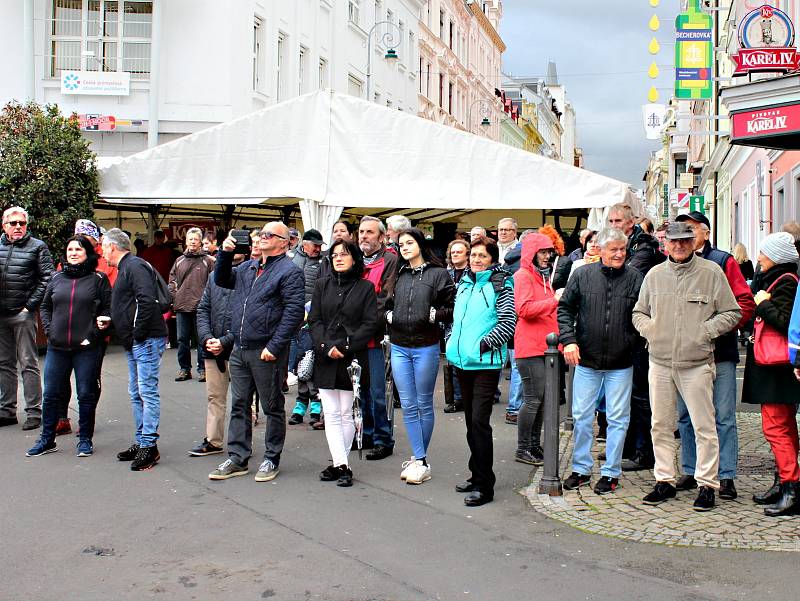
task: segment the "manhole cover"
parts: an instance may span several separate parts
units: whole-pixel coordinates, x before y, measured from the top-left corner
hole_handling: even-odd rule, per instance
[[[749,454],[739,453],[737,472],[743,475],[759,475],[770,476],[774,474],[775,464],[773,457],[771,455],[757,454]]]

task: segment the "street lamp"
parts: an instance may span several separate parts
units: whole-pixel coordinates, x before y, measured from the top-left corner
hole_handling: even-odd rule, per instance
[[[398,25],[390,21],[381,21],[375,23],[369,31],[367,43],[368,56],[366,74],[366,96],[368,101],[372,101],[371,94],[371,73],[372,51],[372,38],[379,26],[384,25],[390,26],[380,36],[382,42],[387,49],[386,53],[384,57],[387,61],[394,62],[399,58],[395,50],[402,42],[401,36],[402,32]]]
[[[472,132],[472,121],[471,117],[472,113],[472,108],[477,105],[479,106],[479,113],[482,117],[480,125],[485,128],[490,126],[491,122],[489,118],[492,112],[492,107],[490,103],[483,99],[479,99],[468,106],[467,125],[468,131]]]

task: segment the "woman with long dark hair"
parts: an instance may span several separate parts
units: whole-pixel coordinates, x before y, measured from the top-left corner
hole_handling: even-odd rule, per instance
[[[42,431],[36,444],[26,452],[27,456],[37,456],[57,451],[56,432],[63,392],[69,389],[69,380],[74,370],[79,408],[79,437],[76,453],[80,458],[93,455],[93,438],[98,388],[97,384],[99,348],[102,336],[101,331],[110,327],[111,287],[107,275],[97,271],[98,257],[92,244],[83,236],[74,236],[68,241],[62,270],[56,273],[49,282],[40,309],[41,318],[48,341],[44,373],[43,414]]]
[[[427,460],[428,449],[434,426],[433,394],[439,363],[439,340],[441,332],[439,323],[451,323],[455,289],[454,284],[448,273],[433,255],[423,233],[419,229],[411,228],[400,232],[398,239],[400,256],[393,298],[387,304],[386,318],[389,325],[391,348],[391,363],[395,386],[398,392],[403,410],[403,417],[412,452],[412,458],[403,464],[401,476],[408,484],[419,484],[431,478],[431,468]]]
[[[351,487],[353,476],[348,457],[354,439],[355,427],[352,410],[354,397],[353,383],[347,369],[355,359],[361,367],[360,390],[369,390],[369,370],[367,346],[375,331],[377,320],[377,298],[373,286],[369,281],[361,279],[364,269],[363,255],[357,245],[348,240],[341,239],[334,242],[328,251],[332,269],[329,275],[317,279],[312,297],[309,323],[314,346],[314,380],[318,388],[325,417],[325,432],[333,463],[320,473],[320,479],[324,481],[337,481],[338,486]]]

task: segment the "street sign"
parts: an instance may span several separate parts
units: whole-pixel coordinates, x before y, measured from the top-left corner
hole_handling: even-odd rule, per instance
[[[687,11],[678,15],[676,19],[675,74],[675,96],[679,99],[711,99],[713,90],[713,42],[712,38],[713,18],[700,7],[700,0],[688,0]]]
[[[695,196],[690,196],[689,205],[689,211],[697,211],[704,214],[706,213],[705,209],[704,196],[702,195]]]
[[[689,207],[690,201],[690,194],[687,192],[676,192],[676,205],[678,209],[685,209]]]

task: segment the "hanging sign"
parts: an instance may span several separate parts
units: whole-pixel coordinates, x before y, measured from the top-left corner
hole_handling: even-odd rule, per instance
[[[732,113],[732,139],[735,140],[792,134],[800,131],[800,104],[791,104],[782,106],[764,107],[755,110]]]
[[[643,106],[644,126],[647,140],[656,140],[661,138],[662,130],[664,126],[667,109],[666,105],[660,104],[647,104]]]
[[[765,5],[750,12],[742,20],[738,29],[740,50],[732,56],[736,66],[733,75],[739,76],[754,72],[785,72],[798,70],[800,66],[800,56],[794,46],[795,32],[793,22],[785,12],[771,6]]]
[[[88,131],[113,131],[116,127],[116,120],[114,116],[106,116],[95,114],[83,114],[78,115],[80,129]]]
[[[679,99],[711,99],[713,90],[713,42],[712,38],[713,18],[700,8],[700,0],[688,0],[688,10],[676,17],[675,96]]]

